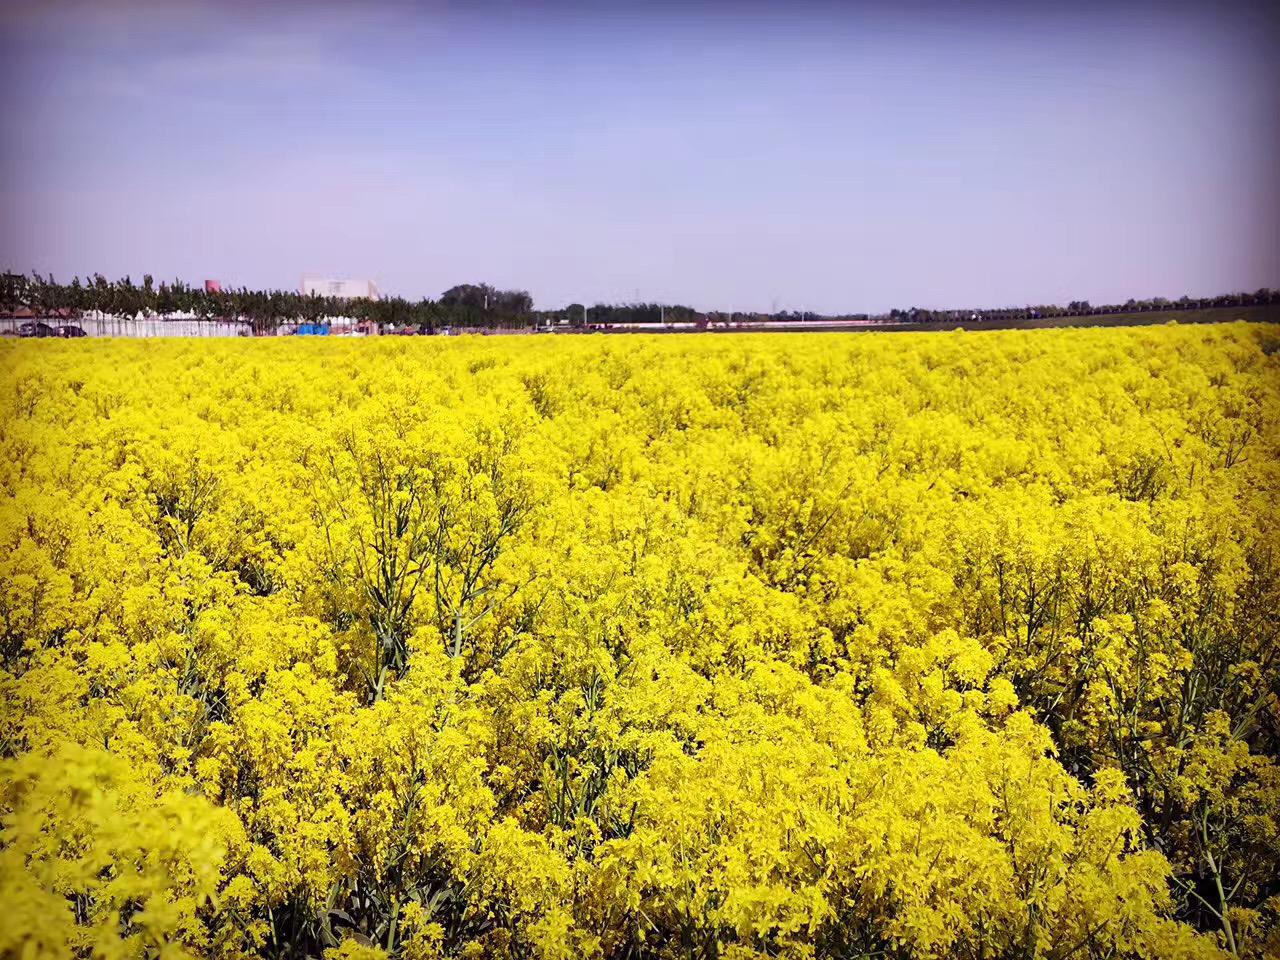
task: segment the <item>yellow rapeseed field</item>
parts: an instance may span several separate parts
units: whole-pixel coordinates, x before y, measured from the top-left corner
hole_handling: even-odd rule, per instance
[[[1115,330],[926,334],[0,343],[0,954],[7,957],[678,958],[1103,958],[1263,956],[1280,952],[1280,328],[1236,325]]]

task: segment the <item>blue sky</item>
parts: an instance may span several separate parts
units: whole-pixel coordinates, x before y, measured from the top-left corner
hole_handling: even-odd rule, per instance
[[[641,298],[727,309],[883,310],[893,306],[960,306],[1189,295],[1280,285],[1280,210],[1275,173],[1280,132],[1275,20],[1246,5],[1100,5],[1062,13],[1025,5],[1014,15],[989,6],[775,4],[349,4],[328,6],[57,1],[6,4],[0,13],[4,122],[0,159],[0,267],[43,272],[221,279],[226,284],[295,288],[302,273],[374,278],[387,292],[434,296],[453,283],[482,281],[530,290],[539,306]]]

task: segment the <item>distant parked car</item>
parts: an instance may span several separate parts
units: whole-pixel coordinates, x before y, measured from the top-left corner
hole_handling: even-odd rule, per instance
[[[77,325],[61,325],[56,328],[55,335],[64,338],[77,338],[87,336],[87,332]]]
[[[53,327],[45,323],[36,321],[22,323],[19,328],[19,335],[22,337],[51,337],[57,335]]]

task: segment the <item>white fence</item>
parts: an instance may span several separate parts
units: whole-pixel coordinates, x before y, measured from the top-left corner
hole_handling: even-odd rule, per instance
[[[91,337],[147,338],[152,337],[225,337],[248,336],[252,332],[247,324],[194,319],[131,318],[85,316],[75,320],[44,318],[38,321],[28,318],[0,318],[0,335],[16,335],[24,324],[41,322],[53,327],[64,325],[77,326]]]
[[[33,318],[29,317],[0,317],[0,335],[17,335],[24,324],[39,322],[55,328],[62,325],[77,326],[91,337],[148,338],[157,337],[232,337],[253,335],[250,326],[246,323],[194,319],[190,317],[163,318],[159,317],[145,317],[127,318],[89,314],[73,320],[54,317]],[[345,317],[324,317],[314,323],[324,326],[329,336],[363,336],[377,333],[377,326],[364,328],[353,319]],[[299,327],[298,323],[280,323],[274,335],[284,336],[296,334]]]

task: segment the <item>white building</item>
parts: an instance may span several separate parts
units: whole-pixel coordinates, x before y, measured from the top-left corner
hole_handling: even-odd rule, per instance
[[[345,299],[365,298],[375,300],[380,297],[375,283],[370,280],[338,279],[309,276],[303,276],[300,292],[304,295],[315,295]]]

